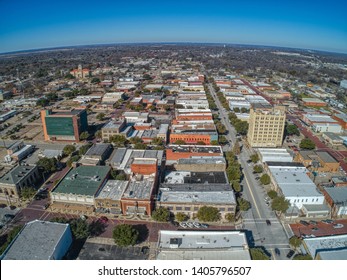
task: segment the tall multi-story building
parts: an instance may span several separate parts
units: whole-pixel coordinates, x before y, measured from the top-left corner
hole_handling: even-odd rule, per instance
[[[61,110],[57,111],[47,110],[41,110],[41,117],[43,126],[44,138],[47,141],[51,140],[70,141],[79,141],[81,133],[87,130],[88,127],[87,114],[86,110],[82,109],[75,109],[71,110]]]
[[[253,147],[280,147],[282,144],[286,116],[285,113],[285,107],[281,106],[270,106],[260,105],[254,104],[250,111],[249,124],[249,128],[247,138],[249,144]]]
[[[91,72],[90,70],[86,68],[82,68],[82,65],[78,65],[78,68],[77,69],[73,69],[70,73],[72,75],[76,78],[84,78],[89,77]]]

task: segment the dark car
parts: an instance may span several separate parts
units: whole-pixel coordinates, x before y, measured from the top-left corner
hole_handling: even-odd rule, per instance
[[[310,220],[310,222],[309,220],[310,224],[315,225],[317,225],[317,222],[316,221]]]
[[[329,224],[333,224],[334,222],[334,221],[330,219],[325,219],[327,220],[322,220],[323,223]]]
[[[106,216],[102,216],[97,220],[104,224],[106,224],[108,222],[108,218]]]
[[[299,223],[305,226],[308,226],[310,224],[307,222],[302,220],[298,221],[301,222]]]
[[[271,221],[267,219],[266,222],[266,223],[269,227],[271,225]]]
[[[275,253],[276,255],[280,255],[280,250],[277,248],[275,248]]]
[[[294,254],[295,252],[296,251],[290,250],[286,256],[286,257],[290,259]]]

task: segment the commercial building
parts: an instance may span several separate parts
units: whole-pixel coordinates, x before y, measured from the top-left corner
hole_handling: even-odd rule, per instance
[[[31,145],[25,145],[22,140],[18,141],[17,141],[7,148],[7,155],[4,157],[5,161],[5,162],[18,161],[22,160],[24,158],[33,152],[35,148],[35,146]]]
[[[129,183],[122,196],[121,201],[122,209],[122,213],[128,215],[134,215],[151,216],[152,212],[154,208],[154,201],[155,195],[157,188],[158,174],[157,167],[157,159],[149,158],[135,158],[131,166],[132,175],[129,180]]]
[[[80,141],[80,134],[88,129],[87,112],[83,109],[75,109],[71,110],[61,110],[57,111],[47,110],[41,110],[41,118],[43,126],[44,138],[47,141],[51,140],[53,141],[57,140],[66,141]]]
[[[76,214],[92,214],[94,211],[94,197],[100,188],[105,184],[110,171],[110,167],[104,166],[80,166],[70,170],[51,192],[50,195],[52,204],[50,210],[55,211]]]
[[[117,101],[122,99],[124,95],[124,92],[108,92],[107,94],[106,92],[102,98],[102,103],[109,103],[113,104],[117,102]]]
[[[162,170],[162,165],[164,152],[161,150],[138,150],[123,148],[117,148],[113,153],[107,163],[115,169],[124,171],[128,175],[132,174],[131,167],[132,164],[136,158],[151,159],[157,159],[157,170],[160,171]]]
[[[207,145],[211,145],[211,141],[218,141],[218,134],[215,125],[212,123],[191,123],[189,124],[173,124],[171,127],[170,139],[170,143],[175,144],[177,140],[183,141],[187,144],[196,144],[199,142],[203,142]]]
[[[335,133],[330,132],[326,132],[322,134],[322,137],[330,144],[334,146],[337,145],[342,145],[344,140],[344,139]]]
[[[279,106],[272,107],[262,106],[253,106],[250,111],[249,123],[249,127],[247,136],[247,140],[251,147],[278,147],[282,146],[286,115],[285,114],[285,107]]]
[[[347,234],[342,234],[344,235],[327,236],[311,238],[303,238],[303,249],[312,256],[313,259],[320,260],[347,260]]]
[[[16,115],[17,113],[17,111],[15,110],[9,110],[11,111],[6,111],[0,112],[0,123],[5,121],[10,118]]]
[[[121,118],[123,119],[113,120],[104,125],[101,130],[102,134],[102,139],[105,141],[110,141],[110,137],[120,134],[124,129],[126,127],[126,123],[125,119]]]
[[[327,115],[319,114],[306,114],[304,115],[303,116],[303,121],[309,125],[310,125],[313,131],[318,132],[327,132],[340,133],[342,129],[341,125],[338,122],[338,121]]]
[[[274,186],[275,190],[282,194],[290,202],[291,206],[295,206],[300,209],[306,205],[323,205],[324,201],[324,196],[318,190],[316,186],[308,176],[307,174],[307,170],[302,164],[293,162],[291,163],[267,162],[267,167],[269,171],[269,174]]]
[[[11,243],[0,258],[3,260],[61,260],[67,253],[72,243],[72,234],[69,224],[56,223],[47,221],[33,220],[35,221],[28,222]]]
[[[6,99],[10,99],[12,96],[12,92],[8,91],[4,91],[0,90],[0,101],[2,101]]]
[[[332,217],[343,217],[347,216],[347,187],[326,187],[323,192],[326,200],[330,207],[331,207],[331,211]]]
[[[339,171],[340,163],[331,155],[328,152],[324,151],[301,150],[296,153],[294,160],[295,162],[299,162],[303,164],[303,165],[311,170],[319,172],[337,172]]]
[[[172,171],[165,174],[164,182],[160,186],[157,201],[157,207],[164,207],[169,209],[172,213],[176,214],[180,212],[184,213],[191,218],[195,218],[200,208],[204,206],[210,206],[215,207],[220,211],[221,219],[225,219],[227,213],[235,214],[236,208],[236,202],[233,190],[228,182],[225,172],[201,172],[179,171]]]
[[[113,149],[111,144],[101,143],[97,143],[92,145],[86,153],[82,157],[78,163],[82,165],[88,165],[92,166],[101,165],[110,155]]]
[[[159,260],[251,260],[246,235],[244,232],[236,231],[172,231],[160,230],[159,233],[156,259]]]
[[[334,119],[339,123],[344,130],[346,130],[347,128],[347,115],[343,113],[339,113],[341,114],[336,114],[333,116],[331,117]]]
[[[302,98],[302,101],[304,106],[321,107],[327,106],[327,103],[317,98]]]
[[[278,149],[264,148],[260,148],[257,150],[260,156],[260,161],[264,163],[267,162],[292,162],[293,160],[293,156],[286,150],[288,149]]]
[[[129,183],[129,181],[112,180],[108,180],[106,184],[99,190],[95,197],[95,212],[105,214],[122,214],[121,199]]]
[[[174,166],[176,170],[181,171],[203,172],[223,172],[225,171],[227,166],[226,161],[224,157],[194,157],[190,158],[184,158],[178,159],[176,166],[175,164]]]
[[[35,184],[40,178],[37,166],[18,165],[12,169],[8,172],[2,177],[0,179],[0,200],[4,202],[8,205],[15,204],[19,202],[21,191],[24,187],[32,187],[37,188]]]
[[[124,119],[125,118],[127,123],[131,123],[146,122],[144,123],[148,122],[148,117],[149,113],[141,112],[124,112],[123,115]]]
[[[165,145],[167,143],[168,137],[169,125],[167,124],[160,124],[159,129],[157,134],[157,138],[162,139]]]

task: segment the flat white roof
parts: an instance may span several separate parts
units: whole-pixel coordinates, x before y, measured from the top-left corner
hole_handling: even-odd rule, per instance
[[[343,248],[347,248],[347,234],[343,234],[345,235],[337,235],[320,237],[312,238],[306,238],[305,237],[304,242],[308,251],[314,259],[318,251],[329,251],[340,248],[343,249]]]

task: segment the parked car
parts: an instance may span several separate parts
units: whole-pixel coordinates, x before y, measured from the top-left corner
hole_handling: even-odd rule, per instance
[[[276,255],[280,255],[280,250],[277,248],[275,248],[275,253]]]
[[[181,222],[179,225],[184,228],[187,228],[188,227],[186,222]]]
[[[108,222],[108,218],[106,216],[102,216],[97,220],[104,224],[106,224]]]
[[[315,231],[319,230],[318,229],[317,227],[314,227],[310,230]]]
[[[334,222],[334,221],[330,219],[326,219],[321,221],[324,223],[329,224],[333,224]]]
[[[312,220],[310,220],[309,223],[313,225],[317,225],[317,222]]]
[[[193,228],[194,226],[193,222],[188,222],[186,223],[189,228]]]
[[[194,227],[199,228],[201,228],[201,224],[198,222],[193,222]]]
[[[333,228],[337,229],[342,228],[345,226],[342,224],[336,224],[332,226],[334,227]]]
[[[287,258],[292,259],[290,258],[294,255],[295,251],[294,250],[290,250],[286,256]]]
[[[269,227],[271,225],[271,221],[267,219],[266,222],[266,223]]]
[[[309,224],[309,223],[303,220],[300,220],[299,223],[305,226],[308,226]]]
[[[209,225],[207,224],[201,224],[201,226],[200,224],[201,228],[205,228],[205,229],[209,227]]]

